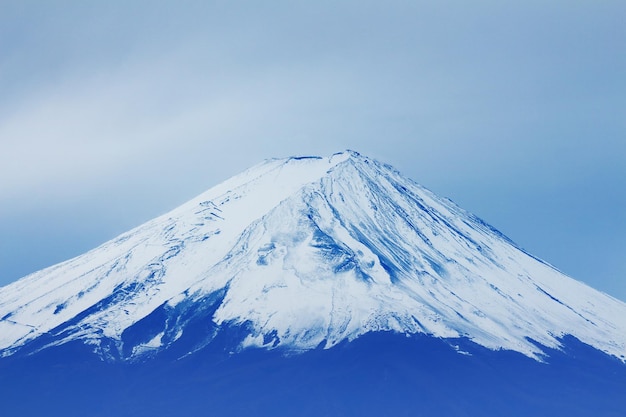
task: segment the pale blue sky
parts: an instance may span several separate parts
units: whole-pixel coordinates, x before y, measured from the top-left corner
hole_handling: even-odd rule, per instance
[[[212,1],[158,2],[0,1],[0,285],[83,252],[177,205],[264,158],[303,154],[327,155],[347,147],[395,166],[406,175],[482,217],[529,251],[578,279],[626,301],[626,34],[624,1],[394,1],[238,2]]]

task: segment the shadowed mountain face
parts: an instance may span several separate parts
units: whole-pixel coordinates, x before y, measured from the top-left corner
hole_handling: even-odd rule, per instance
[[[349,151],[326,158],[315,157],[268,160],[219,185],[178,208],[76,258],[28,276],[0,290],[0,367],[4,401],[16,416],[42,411],[26,399],[36,391],[52,415],[69,407],[79,415],[459,415],[623,415],[626,409],[621,393],[626,391],[626,304],[582,284],[528,254],[483,221],[402,176],[391,167]]]
[[[243,335],[225,331],[205,348],[180,360],[174,360],[164,355],[143,363],[109,363],[93,360],[93,354],[75,341],[28,358],[6,358],[0,362],[0,383],[2,387],[3,415],[92,416],[237,416],[495,416],[622,416],[626,407],[626,367],[618,360],[570,338],[564,340],[564,350],[544,349],[548,354],[547,362],[541,363],[513,351],[493,351],[463,339],[453,341],[418,335],[411,337],[387,332],[369,333],[351,342],[343,342],[330,349],[316,349],[295,355],[286,355],[280,350],[249,349],[234,355],[229,354],[226,347]],[[459,349],[471,354],[458,354]]]

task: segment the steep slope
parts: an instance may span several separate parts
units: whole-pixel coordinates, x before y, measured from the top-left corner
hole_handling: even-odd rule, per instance
[[[32,274],[0,290],[0,349],[5,349],[4,354],[78,316],[90,318],[81,322],[84,335],[98,333],[108,337],[117,337],[122,330],[146,315],[166,300],[184,290],[193,282],[203,278],[202,273],[222,259],[248,224],[257,219],[305,184],[320,178],[329,168],[347,158],[348,154],[339,154],[330,159],[312,158],[297,158],[268,160],[230,179],[174,210],[126,233],[81,256]]]
[[[546,349],[559,348],[567,335],[626,361],[626,305],[568,277],[515,246],[512,242],[476,217],[405,178],[394,169],[353,152],[344,152],[328,158],[311,157],[267,161],[225,182],[180,207],[74,259],[29,276],[0,290],[0,353],[6,357],[19,352],[30,353],[76,341],[90,345],[98,354],[107,359],[143,359],[172,350],[179,357],[206,347],[223,333],[236,330],[228,348],[234,350],[254,346],[302,351],[331,346],[377,331],[430,335],[451,340],[468,339],[491,350],[507,349],[539,360]]]

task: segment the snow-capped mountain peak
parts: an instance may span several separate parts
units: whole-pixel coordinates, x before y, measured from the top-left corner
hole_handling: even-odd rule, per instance
[[[235,349],[254,347],[308,350],[321,346],[327,348],[373,331],[391,331],[409,334],[421,333],[443,338],[466,338],[491,349],[509,349],[539,359],[543,347],[559,347],[562,336],[570,335],[624,361],[626,353],[626,305],[569,277],[524,252],[496,230],[474,216],[399,174],[395,169],[349,150],[327,158],[307,157],[268,160],[228,180],[175,209],[83,255],[28,276],[0,290],[0,352],[5,356],[22,350],[33,351],[78,340],[91,345],[103,356],[126,359],[153,354],[185,342],[191,351],[207,345],[225,328],[243,328]],[[198,333],[196,323],[203,323],[203,331]]]

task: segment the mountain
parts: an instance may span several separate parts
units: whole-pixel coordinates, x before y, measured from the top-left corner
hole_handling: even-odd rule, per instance
[[[626,304],[566,276],[553,267],[527,253],[482,220],[406,178],[391,167],[348,150],[328,157],[300,157],[268,160],[228,180],[179,207],[73,259],[24,277],[0,290],[0,370],[5,370],[3,384],[27,388],[33,376],[45,382],[47,391],[59,379],[66,381],[48,398],[48,409],[66,409],[72,403],[80,413],[98,415],[93,408],[104,395],[125,399],[127,408],[96,407],[104,415],[153,415],[175,406],[162,398],[187,397],[174,408],[194,414],[220,402],[213,415],[306,415],[310,414],[351,415],[431,415],[553,415],[569,408],[568,415],[624,415],[626,402],[619,393],[626,389]],[[16,387],[3,399],[21,414],[29,410]],[[105,387],[102,381],[133,381],[135,390]],[[88,391],[83,406],[65,396],[68,390]],[[372,392],[386,393],[387,401],[375,402]],[[291,394],[280,396],[267,385]],[[476,399],[485,397],[489,405],[476,404]],[[172,380],[181,381],[177,390],[170,387]],[[560,395],[545,393],[559,386]],[[315,399],[326,398],[326,409]]]

